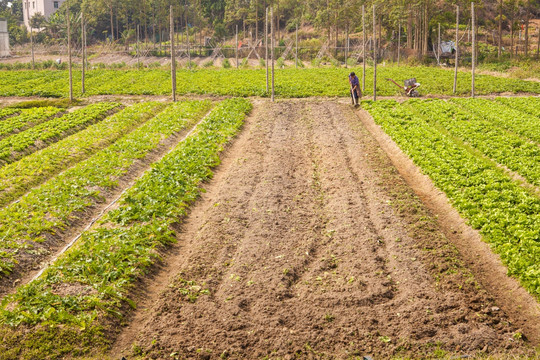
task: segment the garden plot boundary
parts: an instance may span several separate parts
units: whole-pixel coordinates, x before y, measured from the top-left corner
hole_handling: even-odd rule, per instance
[[[192,135],[198,125],[204,122],[213,109],[216,104],[212,104],[210,108],[199,121],[187,127],[183,130],[161,141],[160,145],[149,153],[144,158],[136,160],[131,166],[129,171],[118,180],[118,185],[110,193],[103,193],[105,200],[91,206],[84,211],[85,217],[79,217],[63,232],[59,232],[58,238],[50,242],[51,250],[54,254],[45,259],[41,259],[38,269],[25,273],[21,274],[17,266],[11,274],[0,279],[0,298],[14,292],[17,287],[31,282],[38,278],[56,259],[74,245],[80,237],[82,233],[89,229],[109,211],[114,209],[117,202],[127,190],[133,186],[135,182],[157,162],[174,150],[174,148],[188,137]]]
[[[507,269],[501,262],[499,256],[492,251],[487,243],[483,241],[479,232],[468,225],[451,204],[446,195],[436,187],[428,176],[423,173],[380,126],[376,124],[371,115],[366,110],[361,110],[357,112],[358,118],[375,139],[386,153],[400,174],[428,208],[437,216],[437,220],[444,233],[458,249],[462,258],[466,264],[473,272],[477,280],[494,296],[496,301],[528,335],[530,340],[534,343],[540,343],[540,328],[534,324],[540,324],[540,308],[536,299],[523,288],[516,279],[507,275]]]

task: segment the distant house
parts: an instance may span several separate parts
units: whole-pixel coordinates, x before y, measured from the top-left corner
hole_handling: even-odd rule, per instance
[[[55,12],[59,9],[61,5],[65,0],[22,0],[23,5],[23,9],[24,23],[29,31],[30,29],[28,15],[31,19],[36,13],[40,13],[44,15],[47,20],[54,12]]]
[[[1,18],[0,19],[0,57],[5,57],[10,56],[9,41],[9,37],[8,30],[7,21]]]

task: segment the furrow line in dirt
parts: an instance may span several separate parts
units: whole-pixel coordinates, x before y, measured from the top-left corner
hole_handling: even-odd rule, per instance
[[[105,200],[101,203],[96,203],[84,211],[84,214],[72,214],[76,221],[64,232],[59,231],[50,245],[51,248],[50,253],[55,252],[41,260],[38,268],[21,276],[18,272],[13,272],[14,276],[10,275],[0,279],[0,298],[5,296],[15,291],[17,287],[31,282],[38,278],[60,256],[75,244],[85,231],[89,229],[109,211],[113,209],[124,193],[147,171],[151,168],[152,164],[160,160],[172,151],[178,143],[182,142],[194,132],[199,124],[203,122],[212,110],[211,108],[196,124],[178,133],[172,135],[162,141],[161,144],[141,159],[137,159],[131,166],[129,171],[118,179],[119,185],[112,190],[105,193]],[[11,281],[12,285],[8,286]]]
[[[540,305],[515,279],[508,276],[506,267],[502,264],[498,256],[492,252],[488,244],[483,241],[479,232],[471,228],[453,207],[444,193],[437,189],[433,183],[393,141],[374,121],[367,111],[360,110],[356,113],[358,118],[384,151],[407,183],[433,213],[437,215],[437,221],[445,235],[458,249],[463,260],[476,278],[509,316],[514,324],[522,329],[527,338],[534,344],[540,344]]]

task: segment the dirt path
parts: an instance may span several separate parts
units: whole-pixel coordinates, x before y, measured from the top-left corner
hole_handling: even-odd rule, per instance
[[[138,309],[126,323],[111,351],[111,357],[143,355],[147,358],[285,358],[342,358],[373,354],[379,359],[398,354],[457,353],[523,354],[530,351],[525,342],[516,339],[518,330],[462,264],[456,251],[438,228],[434,219],[416,197],[348,106],[326,101],[283,101],[256,106],[242,133],[225,155],[225,159],[203,196],[177,231],[178,244],[171,248],[160,269],[139,285]]]

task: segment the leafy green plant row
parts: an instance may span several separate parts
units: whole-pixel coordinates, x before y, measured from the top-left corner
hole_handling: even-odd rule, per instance
[[[177,71],[177,94],[205,94],[243,96],[270,96],[266,91],[265,69],[202,69],[192,70],[182,69]],[[284,98],[295,97],[328,96],[349,97],[347,76],[350,71],[356,71],[361,79],[361,67],[346,69],[341,68],[327,69],[276,69],[276,95]],[[140,70],[102,70],[90,70],[86,75],[86,91],[84,96],[110,94],[141,94],[164,95],[171,93],[170,72],[162,69]],[[0,71],[0,83],[7,84],[0,89],[0,96],[33,96],[68,97],[68,76],[66,71],[29,71]],[[419,91],[423,94],[453,95],[453,72],[434,67],[382,66],[378,68],[378,82],[377,87],[379,95],[398,95],[402,92],[393,84],[383,79],[392,78],[401,83],[408,78],[415,77],[422,85]],[[476,94],[502,93],[503,92],[540,94],[540,83],[536,82],[482,75],[476,75]],[[470,93],[471,74],[467,72],[459,72],[457,95],[466,95]],[[372,94],[372,68],[367,69],[366,93]],[[75,71],[74,92],[80,96],[80,72]],[[25,81],[12,82],[13,78],[29,72],[36,75]]]
[[[82,129],[105,118],[112,110],[120,105],[119,103],[101,102],[103,103],[92,104],[85,107],[33,127],[29,129],[0,140],[0,163],[11,163],[34,151]]]
[[[22,158],[18,161],[0,168],[0,207],[22,195],[32,187],[40,184],[72,165],[88,157],[103,148],[109,145],[153,116],[163,105],[156,102],[148,102],[133,105],[109,117],[104,120],[32,154]]]
[[[540,97],[514,98],[509,98],[499,97],[495,100],[506,105],[512,108],[537,117],[540,118]]]
[[[531,114],[535,106],[540,107],[540,97],[538,101],[531,97],[526,98],[504,98],[505,102],[499,100],[503,98],[498,98],[494,101],[483,99],[475,99],[465,98],[451,100],[456,103],[489,121],[503,128],[525,137],[540,144],[540,109],[538,117]],[[523,111],[520,107],[524,108],[527,103],[531,113]]]
[[[33,190],[21,198],[19,202],[10,205],[0,210],[0,250],[0,272],[7,273],[12,270],[21,252],[32,251],[33,243],[47,241],[47,235],[52,235],[59,229],[64,229],[78,217],[82,211],[99,202],[101,191],[113,188],[117,185],[117,179],[128,172],[135,160],[143,157],[158,146],[161,140],[182,129],[186,126],[191,125],[209,109],[210,101],[189,101],[172,105],[137,129],[121,138],[112,145],[104,149]]]
[[[406,104],[422,114],[427,121],[435,126],[441,126],[453,136],[468,144],[499,164],[503,165],[522,176],[530,183],[534,185],[540,185],[540,146],[511,132],[505,130],[480,116],[476,115],[475,111],[480,111],[485,104],[481,102],[476,106],[471,107],[475,110],[469,111],[465,110],[454,103],[441,100],[426,101],[422,100],[410,100]]]
[[[52,117],[58,114],[61,110],[55,107],[44,107],[40,108],[33,108],[20,110],[20,114],[6,119],[0,122],[0,139],[10,135],[16,131],[20,131],[36,125],[48,120]]]
[[[84,338],[100,344],[107,341],[103,331],[108,326],[116,327],[126,305],[136,306],[129,298],[134,282],[148,271],[149,267],[159,259],[156,249],[175,241],[175,236],[169,226],[186,214],[188,206],[197,198],[201,190],[200,184],[212,176],[211,168],[220,163],[219,155],[224,145],[237,133],[243,122],[245,115],[251,108],[249,101],[242,99],[228,99],[219,104],[197,128],[195,133],[181,143],[150,170],[122,197],[119,209],[110,212],[98,227],[84,233],[78,243],[62,256],[37,279],[33,282],[18,288],[17,292],[3,299],[0,312],[0,332],[5,340],[0,346],[0,350],[37,355],[37,347],[51,351],[45,355],[50,359],[84,351],[84,345],[55,335],[62,329],[72,329]],[[62,295],[59,290],[67,286],[81,290]],[[24,330],[17,333],[20,324],[25,325]]]
[[[20,109],[12,108],[3,108],[1,109],[0,110],[0,120],[2,120],[10,116],[16,115],[16,114],[20,113],[21,110]]]
[[[433,124],[411,110],[408,104],[401,105],[393,101],[379,101],[375,103],[369,102],[363,103],[375,120],[392,138],[433,181],[438,188],[445,192],[455,207],[474,229],[478,229],[494,251],[500,255],[503,263],[507,266],[509,274],[518,278],[523,286],[532,294],[540,299],[540,211],[540,199],[527,191],[490,161],[478,157],[448,136],[434,129]]]

